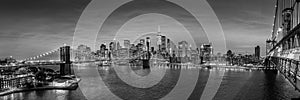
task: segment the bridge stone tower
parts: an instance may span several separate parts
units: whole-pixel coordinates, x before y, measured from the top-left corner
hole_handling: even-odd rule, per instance
[[[60,66],[60,74],[63,75],[70,75],[71,73],[71,68],[70,53],[70,46],[62,46],[64,47],[60,47],[60,61],[64,63],[61,63]]]
[[[283,37],[285,37],[291,29],[292,27],[292,18],[293,14],[292,16],[293,9],[291,8],[286,8],[282,11],[283,23],[282,21],[283,31]]]

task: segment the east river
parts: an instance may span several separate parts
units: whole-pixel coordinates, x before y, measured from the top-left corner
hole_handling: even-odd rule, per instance
[[[124,65],[120,66],[111,66],[101,67],[94,64],[83,64],[79,65],[74,65],[73,68],[76,75],[82,79],[77,90],[51,90],[29,91],[11,94],[0,97],[1,100],[78,100],[97,99],[101,100],[110,99],[144,100],[163,99],[167,99],[171,100],[178,99],[180,100],[185,99],[199,100],[204,92],[206,84],[211,73],[224,73],[219,87],[212,99],[216,100],[277,100],[299,98],[300,95],[284,77],[275,71],[250,70],[242,69],[228,69],[220,67],[211,69],[198,67],[173,67],[171,68],[166,66],[153,66],[149,69],[145,70],[137,66],[128,66]],[[181,76],[180,74],[185,74],[185,76]]]

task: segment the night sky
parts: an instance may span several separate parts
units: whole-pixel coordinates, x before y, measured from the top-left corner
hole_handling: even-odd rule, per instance
[[[0,48],[1,46],[0,54],[0,58],[11,56],[18,59],[22,59],[34,56],[57,48],[65,43],[71,45],[76,24],[83,10],[91,0],[0,0]],[[274,0],[208,0],[208,2],[214,10],[221,23],[225,36],[227,48],[239,53],[248,53],[250,54],[254,52],[254,47],[257,45],[261,46],[261,54],[265,54],[265,41],[270,35],[272,27],[275,2]],[[173,40],[179,40],[175,38],[181,37],[184,31],[177,30],[179,26],[173,23],[173,19],[162,15],[154,14],[150,15],[140,16],[130,21],[125,25],[128,25],[119,31],[120,37],[122,37],[122,35],[131,33],[150,32],[157,31],[157,25],[161,25],[161,31],[166,33],[177,33]],[[106,36],[102,36],[99,42],[104,42],[106,38],[111,35]],[[113,28],[115,24],[109,24]],[[227,51],[219,51],[223,53]],[[132,36],[133,34],[126,36]],[[137,29],[142,29],[142,31]],[[189,40],[187,36],[187,41]]]

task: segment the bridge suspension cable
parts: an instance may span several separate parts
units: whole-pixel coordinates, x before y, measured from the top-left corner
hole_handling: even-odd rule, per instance
[[[54,49],[50,51],[44,53],[36,56],[27,58],[22,61],[25,61],[36,60],[43,57],[47,56],[56,52],[59,51],[59,48],[55,48],[57,49]]]

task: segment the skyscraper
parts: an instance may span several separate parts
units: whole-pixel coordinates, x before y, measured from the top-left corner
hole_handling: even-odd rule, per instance
[[[122,48],[119,42],[117,42],[116,47],[117,51],[118,50]]]
[[[188,43],[186,41],[182,41],[178,43],[178,53],[179,55],[177,56],[182,57],[188,56],[187,55]]]
[[[260,57],[260,46],[256,46],[255,49],[255,57],[258,61]]]
[[[211,56],[213,55],[213,51],[212,44],[203,44],[202,46],[201,44],[200,50],[200,54],[203,58],[203,61],[206,62],[211,60]]]
[[[113,51],[111,50],[116,50],[116,46],[115,42],[110,42],[109,47],[110,50]]]
[[[91,58],[90,54],[91,56],[91,48],[85,45],[79,45],[77,48],[76,52],[75,53],[75,60],[78,61],[84,61],[92,59]]]
[[[157,49],[155,50],[161,50],[160,46],[161,44],[161,36],[157,35],[157,40],[155,49],[156,47]]]
[[[101,57],[105,57],[105,53],[106,45],[105,44],[101,44],[100,49],[100,54],[97,54]]]
[[[161,36],[161,50],[164,52],[166,52],[166,36]]]
[[[141,46],[142,50],[146,50],[145,46],[146,44],[145,43],[145,39],[140,39],[140,45],[141,43],[140,48]]]
[[[150,37],[146,37],[146,47],[149,52],[150,50],[150,44],[151,40],[150,42]]]
[[[130,45],[130,40],[124,40],[124,47],[126,48],[130,48],[131,44]]]

